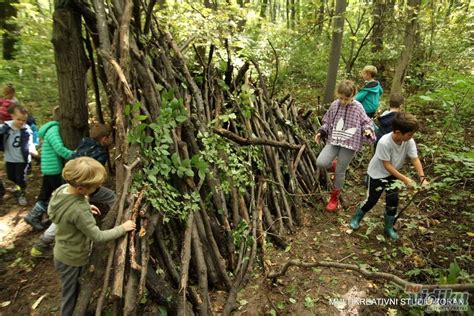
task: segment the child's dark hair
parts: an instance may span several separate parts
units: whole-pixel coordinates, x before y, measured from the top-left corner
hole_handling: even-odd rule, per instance
[[[390,96],[389,104],[390,108],[400,108],[401,106],[404,102],[404,98],[402,94],[398,93],[395,93]]]
[[[418,130],[419,126],[418,122],[415,116],[411,114],[403,112],[398,112],[400,113],[397,113],[392,123],[392,127],[394,132],[399,131],[403,134],[411,132],[415,132]]]
[[[357,93],[357,89],[353,81],[349,80],[343,80],[338,84],[337,89],[337,94],[343,96],[347,97],[351,97],[355,95]]]
[[[90,137],[95,140],[100,142],[101,138],[106,137],[110,135],[112,131],[110,127],[107,125],[99,123],[95,123],[90,126]]]
[[[21,105],[19,104],[13,104],[9,106],[7,112],[10,114],[14,114],[15,110],[16,111],[24,115],[28,115],[29,113],[29,111]]]

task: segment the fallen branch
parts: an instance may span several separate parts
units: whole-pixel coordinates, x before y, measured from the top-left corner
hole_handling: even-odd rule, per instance
[[[432,290],[439,288],[447,288],[456,291],[474,291],[474,283],[456,284],[419,284],[410,282],[390,273],[378,272],[373,272],[359,266],[351,264],[347,264],[323,261],[311,262],[302,262],[298,260],[289,260],[280,271],[271,273],[266,277],[270,279],[275,279],[286,274],[287,270],[292,266],[295,266],[303,268],[325,267],[349,270],[358,272],[371,279],[379,278],[391,281],[413,292],[418,292],[422,289]]]
[[[251,137],[249,138],[244,138],[234,133],[229,131],[222,128],[214,128],[213,130],[215,133],[227,138],[239,144],[244,146],[251,145],[266,145],[274,147],[281,147],[291,149],[299,150],[301,147],[301,145],[291,144],[287,142],[283,141],[277,141],[268,139]]]

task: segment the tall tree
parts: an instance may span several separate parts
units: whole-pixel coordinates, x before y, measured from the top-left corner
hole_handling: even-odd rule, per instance
[[[325,91],[323,99],[323,104],[325,105],[329,104],[332,100],[334,96],[334,92],[341,53],[343,35],[344,21],[344,15],[347,3],[346,4],[346,0],[337,0],[336,3],[335,15],[333,17],[333,30],[331,48],[329,58],[329,62],[326,82],[325,87]]]
[[[55,5],[55,11],[53,17],[53,29],[52,42],[54,47],[56,68],[58,81],[59,99],[61,118],[61,132],[65,145],[70,148],[75,148],[79,143],[82,137],[88,133],[88,117],[86,76],[87,70],[87,60],[81,34],[82,30],[81,21],[81,15],[73,10],[66,4],[58,2]]]
[[[2,51],[3,59],[10,60],[14,58],[14,54],[15,44],[18,41],[17,36],[18,31],[18,27],[15,21],[15,17],[17,16],[17,10],[15,6],[18,2],[17,0],[4,0],[0,2],[0,30],[3,30],[2,40],[3,44]]]
[[[315,13],[315,18],[317,27],[316,30],[316,38],[318,38],[321,36],[324,25],[323,26],[324,22],[325,4],[326,0],[320,0],[318,8]]]
[[[388,19],[392,16],[394,8],[395,2],[394,0],[376,0],[374,6],[372,14],[373,16],[374,29],[373,30],[371,39],[372,45],[371,51],[374,53],[380,53],[383,49],[383,41],[385,34],[385,28]],[[373,64],[378,68],[378,74],[379,78],[383,78],[386,67],[385,66],[385,58],[381,56],[374,59]]]
[[[401,93],[402,89],[402,86],[410,60],[412,56],[415,45],[416,34],[418,27],[418,15],[421,3],[421,0],[408,0],[407,13],[407,21],[403,43],[403,49],[398,62],[393,79],[391,90],[391,94],[397,93]]]

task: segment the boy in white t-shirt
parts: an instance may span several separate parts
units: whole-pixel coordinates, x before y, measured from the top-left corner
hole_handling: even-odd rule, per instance
[[[384,218],[385,232],[393,240],[397,240],[399,237],[393,226],[399,201],[397,188],[390,188],[391,184],[397,179],[403,182],[407,187],[413,187],[416,182],[409,177],[399,172],[402,167],[407,156],[410,158],[413,165],[422,185],[427,185],[422,165],[418,157],[415,141],[412,139],[413,135],[418,129],[418,123],[415,116],[407,113],[399,112],[395,117],[393,121],[393,132],[385,135],[381,138],[377,146],[375,154],[369,163],[368,172],[369,177],[368,186],[368,195],[365,201],[356,209],[356,213],[352,218],[350,224],[351,228],[355,230],[359,228],[360,222],[366,213],[372,209],[378,201],[383,191],[386,190],[386,208]]]

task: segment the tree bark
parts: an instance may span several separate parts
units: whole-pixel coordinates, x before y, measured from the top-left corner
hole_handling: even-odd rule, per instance
[[[52,41],[55,53],[55,59],[59,89],[60,118],[61,123],[60,128],[62,137],[65,145],[69,148],[76,148],[83,136],[88,135],[88,117],[86,76],[87,68],[87,60],[81,36],[81,15],[67,8],[57,8],[54,13],[53,18],[53,30]]]
[[[408,11],[408,20],[406,26],[405,36],[403,42],[403,49],[397,66],[395,72],[391,88],[391,95],[402,92],[402,87],[405,77],[413,52],[415,46],[415,42],[416,34],[418,27],[418,13],[421,4],[421,0],[409,0],[407,9]]]
[[[17,15],[17,8],[13,5],[19,2],[16,0],[6,0],[0,2],[0,29],[3,30],[2,40],[3,44],[2,50],[3,60],[10,60],[14,59],[15,48],[15,44],[18,40],[18,27],[14,19]]]
[[[333,100],[334,96],[334,91],[336,83],[337,75],[341,53],[343,35],[344,21],[344,15],[346,7],[346,0],[337,0],[335,14],[333,18],[333,31],[331,47],[329,58],[328,72],[325,87],[325,91],[323,101],[323,106],[327,106]]]

